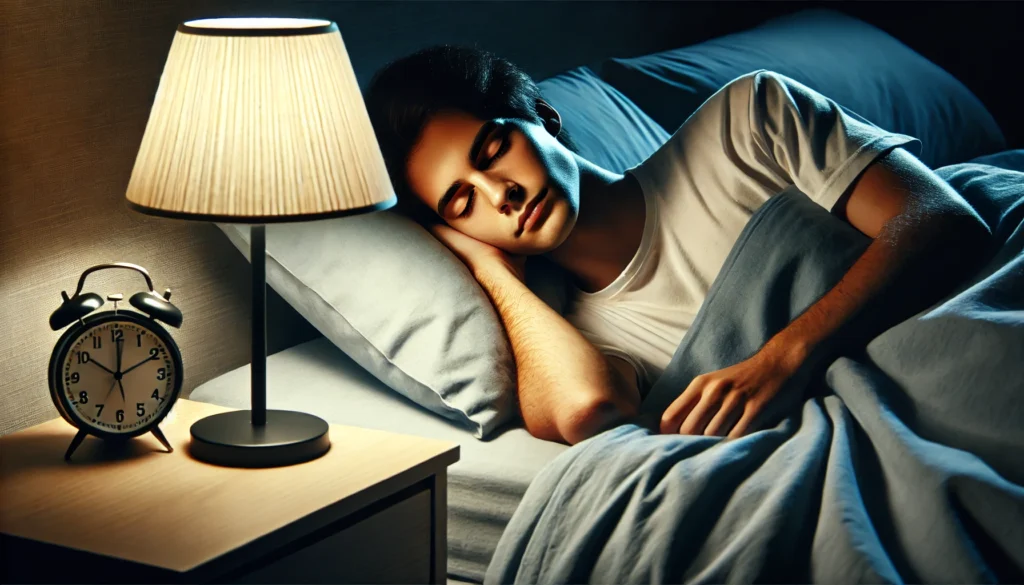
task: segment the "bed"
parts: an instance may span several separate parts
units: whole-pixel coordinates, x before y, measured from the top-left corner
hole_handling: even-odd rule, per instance
[[[925,145],[920,158],[935,169],[1007,150],[1006,136],[981,101],[951,75],[876,28],[831,10],[810,10],[770,22],[751,33],[626,59],[607,59],[553,75],[541,85],[546,98],[563,111],[564,122],[581,144],[582,155],[618,172],[645,159],[712,92],[740,74],[763,68],[778,71],[826,94],[857,115],[886,128],[920,138]],[[483,582],[507,527],[533,481],[557,459],[572,456],[567,446],[533,438],[516,423],[507,425],[483,441],[474,430],[450,421],[399,394],[343,352],[329,338],[321,337],[276,353],[268,358],[268,407],[313,412],[332,423],[351,424],[456,441],[461,445],[461,460],[449,469],[448,576],[455,582]],[[196,388],[189,398],[237,408],[248,408],[248,367],[227,373]],[[520,575],[509,571],[524,560],[506,550],[502,557],[505,565],[491,574],[503,580],[558,580],[559,573],[541,571]],[[1020,165],[1021,150],[999,155],[1000,165]],[[274,392],[275,380],[288,381],[289,392]],[[547,294],[544,299],[559,310],[564,299]],[[597,140],[611,132],[621,140],[613,145]],[[592,99],[595,91],[605,91],[603,101]],[[614,94],[613,107],[607,107],[609,91]],[[515,547],[515,538],[509,535],[507,546]],[[231,240],[242,249],[244,241]]]

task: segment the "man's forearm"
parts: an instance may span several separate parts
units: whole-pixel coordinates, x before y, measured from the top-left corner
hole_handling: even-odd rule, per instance
[[[495,263],[474,270],[474,275],[491,299],[501,318],[510,341],[516,363],[520,405],[527,428],[532,434],[551,440],[574,441],[579,435],[580,427],[597,429],[609,425],[609,416],[618,417],[617,412],[627,413],[638,408],[639,397],[627,396],[621,386],[617,384],[605,357],[574,327],[533,293],[510,269]],[[596,398],[607,403],[596,411],[589,421],[575,420],[559,417],[581,405],[593,404]],[[550,436],[555,429],[558,436]]]
[[[951,291],[977,263],[978,255],[986,249],[988,231],[969,215],[948,209],[931,212],[912,205],[903,213],[886,222],[879,234],[838,283],[818,301],[769,341],[766,346],[800,363],[816,350],[828,354],[841,348],[842,342],[861,342],[936,302]],[[926,200],[930,194],[922,193],[919,199]]]

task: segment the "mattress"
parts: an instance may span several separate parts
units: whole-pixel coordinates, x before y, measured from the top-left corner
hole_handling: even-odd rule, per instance
[[[448,487],[448,575],[460,580],[481,582],[499,539],[529,484],[543,466],[569,446],[534,438],[522,428],[510,428],[488,441],[477,440],[467,428],[459,427],[409,401],[371,375],[324,337],[294,347],[268,357],[268,408],[301,411],[316,414],[331,423],[358,426],[452,441],[460,444],[460,460],[449,468]],[[202,384],[189,395],[188,399],[247,410],[250,406],[250,373],[247,365]]]

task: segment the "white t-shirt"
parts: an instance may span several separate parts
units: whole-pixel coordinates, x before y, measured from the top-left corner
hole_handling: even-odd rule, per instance
[[[644,395],[664,370],[689,327],[737,238],[755,211],[772,196],[793,185],[829,211],[856,178],[877,157],[896,146],[905,146],[916,155],[921,145],[915,138],[882,130],[811,89],[787,77],[768,71],[758,71],[735,79],[710,97],[649,159],[627,171],[637,179],[646,202],[646,222],[639,249],[622,273],[604,289],[589,294],[572,287],[565,318],[602,352],[625,359],[636,369],[641,390]]]

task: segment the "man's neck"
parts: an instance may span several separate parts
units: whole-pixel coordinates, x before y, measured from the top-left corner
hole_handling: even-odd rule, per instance
[[[581,290],[592,292],[605,288],[625,269],[639,247],[645,225],[646,211],[642,191],[633,177],[607,171],[577,156],[580,167],[580,207],[576,224],[567,239],[557,248],[548,253],[547,257],[567,271]]]

